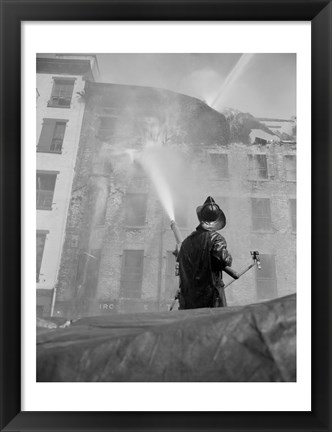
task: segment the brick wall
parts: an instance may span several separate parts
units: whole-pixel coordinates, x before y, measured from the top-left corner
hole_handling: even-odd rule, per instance
[[[166,285],[167,252],[175,248],[174,236],[169,226],[169,220],[149,179],[140,182],[133,177],[133,169],[122,151],[131,148],[140,151],[144,144],[154,142],[184,154],[182,163],[186,163],[181,182],[174,182],[179,202],[185,204],[187,221],[181,230],[184,237],[190,233],[198,223],[195,209],[210,195],[222,199],[228,222],[221,234],[225,236],[234,259],[233,267],[240,271],[251,262],[249,250],[259,250],[261,254],[275,255],[278,297],[295,291],[295,234],[290,226],[289,199],[296,197],[295,182],[286,182],[284,155],[297,153],[294,145],[275,143],[260,146],[229,143],[229,129],[224,117],[196,99],[158,90],[124,86],[89,84],[86,89],[86,109],[83,123],[61,265],[57,290],[57,305],[67,304],[67,315],[101,314],[166,309],[172,300],[172,292]],[[126,250],[144,250],[142,288],[140,298],[124,298],[120,291],[124,254]],[[244,304],[259,301],[257,295],[255,270],[251,270],[243,278],[232,285],[227,292],[228,304]],[[126,226],[125,196],[128,192],[147,194],[146,222],[140,227]],[[267,232],[254,232],[252,225],[251,197],[271,199],[271,229]],[[266,154],[268,178],[258,181],[248,180],[248,154]],[[229,177],[220,179],[212,169],[211,152],[228,154]],[[105,139],[98,136],[101,116],[115,118],[113,129]],[[87,253],[93,256],[82,259]]]

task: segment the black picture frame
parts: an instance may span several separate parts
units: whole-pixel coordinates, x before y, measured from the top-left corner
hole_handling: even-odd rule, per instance
[[[129,431],[136,430],[217,431],[332,431],[331,410],[331,316],[332,312],[330,288],[331,276],[331,136],[331,76],[331,36],[332,6],[329,0],[187,0],[121,1],[99,0],[63,1],[1,0],[1,181],[1,299],[0,303],[1,343],[0,428],[4,431],[68,431],[72,430],[93,431]],[[20,146],[21,116],[21,21],[105,21],[109,20],[131,20],[274,21],[311,21],[312,31],[312,251],[312,410],[308,412],[99,412],[21,412],[21,232],[21,173],[20,168],[21,150]]]

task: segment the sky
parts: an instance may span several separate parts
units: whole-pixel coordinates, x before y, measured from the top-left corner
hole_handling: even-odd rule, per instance
[[[296,114],[296,54],[290,54],[146,54],[97,54],[98,61],[102,82],[156,87],[170,90],[198,98],[203,100],[214,108],[221,111],[227,107],[235,108],[243,112],[248,112],[257,117],[264,117],[288,119]]]

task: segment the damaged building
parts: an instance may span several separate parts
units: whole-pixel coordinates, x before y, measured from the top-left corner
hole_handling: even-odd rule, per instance
[[[52,290],[54,302],[54,315],[71,318],[105,314],[168,310],[176,292],[178,280],[175,274],[175,239],[170,227],[170,217],[156,188],[157,177],[169,187],[176,220],[184,238],[197,227],[196,207],[204,202],[208,195],[212,195],[226,215],[227,223],[221,233],[226,238],[229,250],[233,257],[233,267],[240,271],[251,263],[250,250],[259,250],[263,270],[253,269],[226,290],[228,305],[243,305],[262,301],[294,293],[296,288],[296,142],[290,141],[257,139],[252,142],[238,142],[231,133],[229,123],[224,115],[214,110],[198,99],[168,91],[154,88],[98,83],[88,78],[75,94],[83,110],[80,120],[77,145],[72,161],[72,170],[62,238],[57,240],[62,249],[57,270],[54,274]],[[42,312],[46,317],[50,307]],[[225,274],[225,283],[230,280]]]
[[[85,106],[61,263],[57,285],[55,314],[67,316],[78,316],[128,312],[167,310],[175,294],[178,282],[175,276],[174,237],[170,227],[170,220],[162,205],[149,173],[135,159],[135,154],[144,151],[149,145],[170,150],[162,154],[164,161],[152,158],[148,163],[157,165],[158,170],[167,169],[164,173],[174,192],[175,217],[184,238],[198,225],[195,210],[210,193],[222,207],[227,217],[227,224],[223,232],[233,257],[233,266],[240,271],[250,263],[250,250],[260,250],[262,270],[255,269],[229,288],[227,296],[230,305],[246,304],[278,297],[295,291],[296,173],[295,145],[279,142],[249,145],[229,142],[229,128],[225,117],[197,99],[158,89],[95,83],[88,82],[85,87]],[[167,170],[171,171],[173,178],[167,178]],[[179,166],[173,171],[174,167],[180,159]]]

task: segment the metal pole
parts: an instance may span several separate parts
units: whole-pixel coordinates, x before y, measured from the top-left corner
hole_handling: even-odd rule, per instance
[[[238,278],[239,278],[245,273],[257,264],[257,262],[250,264],[245,270],[244,270],[240,273],[239,274]],[[236,280],[238,279],[234,279],[232,280],[227,284],[222,288],[224,289],[230,285]]]
[[[158,312],[160,309],[161,294],[162,286],[162,275],[163,255],[163,241],[164,231],[163,233],[164,227],[164,215],[162,210],[161,213],[161,224],[160,231],[159,258],[158,279],[158,291],[157,296]]]
[[[56,284],[53,289],[52,299],[51,304],[50,316],[53,317],[55,304],[56,294]]]
[[[224,286],[223,289],[224,289],[230,285],[236,280],[249,270],[256,265],[260,271],[261,267],[259,255],[259,251],[250,251],[250,255],[251,254],[253,259],[253,263],[250,265],[240,273],[237,275],[238,277],[234,279]],[[232,276],[231,273],[230,275]]]

